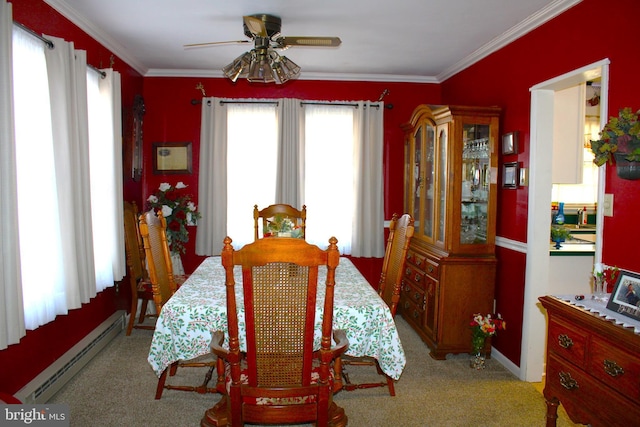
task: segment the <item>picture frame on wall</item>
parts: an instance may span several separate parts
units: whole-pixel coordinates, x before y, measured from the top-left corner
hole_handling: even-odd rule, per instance
[[[610,296],[606,307],[611,310],[636,320],[640,320],[640,274],[634,273],[629,271],[621,270],[620,269],[616,283]]]
[[[518,162],[507,162],[509,163],[504,163],[503,168],[503,188],[508,188],[513,189],[517,188],[517,183],[519,178],[518,171]]]
[[[153,144],[153,166],[154,174],[190,174],[192,171],[192,142],[158,142]]]
[[[505,155],[513,154],[517,154],[518,150],[518,132],[517,131],[504,134],[502,138],[502,154]]]

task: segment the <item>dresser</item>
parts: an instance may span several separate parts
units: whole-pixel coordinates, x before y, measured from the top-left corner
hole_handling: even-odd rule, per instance
[[[548,320],[546,370],[544,394],[547,406],[547,426],[556,426],[558,404],[562,405],[573,422],[595,426],[627,426],[640,425],[640,337],[631,329],[620,326],[600,316],[555,297],[545,296],[538,299],[546,310]]]
[[[414,110],[409,122],[402,126],[405,133],[405,178],[404,199],[405,211],[413,214],[415,229],[408,252],[400,299],[399,312],[430,348],[430,356],[436,359],[445,359],[448,353],[468,353],[471,349],[471,329],[468,325],[475,313],[487,314],[493,312],[496,269],[495,239],[498,171],[498,133],[500,109],[495,107],[437,106],[421,105]]]

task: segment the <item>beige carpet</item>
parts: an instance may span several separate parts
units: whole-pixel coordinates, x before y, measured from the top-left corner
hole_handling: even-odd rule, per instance
[[[428,354],[428,349],[399,315],[397,324],[407,357],[407,366],[396,387],[396,397],[389,397],[386,388],[381,388],[338,393],[334,400],[344,408],[349,418],[349,425],[355,427],[400,426],[405,427],[476,426],[525,427],[545,425],[545,405],[543,397],[533,384],[520,381],[494,360],[487,361],[487,369],[480,371],[470,369],[467,355],[450,356],[446,361],[435,361]],[[51,403],[69,403],[71,412],[71,426],[147,426],[162,427],[198,426],[204,411],[218,401],[219,396],[215,394],[200,395],[196,393],[165,390],[161,400],[154,400],[157,379],[146,360],[152,333],[146,330],[134,330],[129,338],[121,333],[52,399]],[[172,381],[180,380],[195,384],[204,374],[201,368],[183,368]],[[350,367],[352,379],[366,375],[371,371]],[[572,426],[562,413],[557,426]]]

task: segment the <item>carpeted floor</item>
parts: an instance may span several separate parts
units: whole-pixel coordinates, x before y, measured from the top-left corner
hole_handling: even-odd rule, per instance
[[[471,426],[528,427],[545,425],[545,405],[543,397],[533,384],[520,381],[495,360],[488,360],[486,370],[478,371],[469,368],[468,355],[449,356],[445,361],[434,361],[428,354],[428,348],[399,315],[396,320],[407,358],[407,366],[396,387],[396,397],[390,397],[385,387],[381,388],[338,393],[334,400],[347,412],[350,426],[358,427],[397,426],[410,427]],[[218,401],[220,395],[165,390],[161,400],[154,400],[157,379],[146,360],[153,331],[135,329],[128,338],[123,332],[117,337],[57,394],[52,398],[51,403],[69,403],[71,412],[71,426],[143,426],[166,427],[198,426],[204,411]],[[203,368],[183,368],[172,381],[196,383],[204,376]],[[350,367],[351,378],[367,376],[375,369]],[[557,425],[564,427],[573,425],[561,412]]]

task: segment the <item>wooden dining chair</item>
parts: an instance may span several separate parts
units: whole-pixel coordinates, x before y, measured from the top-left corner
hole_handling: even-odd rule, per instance
[[[130,316],[126,333],[128,337],[131,333],[133,328],[142,329],[154,329],[154,325],[147,325],[143,324],[146,314],[149,301],[153,301],[152,285],[146,268],[144,264],[145,254],[142,238],[140,234],[138,219],[139,211],[135,202],[128,202],[124,201],[124,223],[126,260],[131,291],[131,299],[132,297]],[[135,322],[136,315],[138,311],[138,305],[141,300],[141,306],[137,325]]]
[[[174,278],[170,251],[166,231],[166,221],[161,212],[148,211],[140,215],[139,225],[144,247],[149,276],[152,284],[152,292],[157,314],[161,312],[162,307],[176,291],[178,287]],[[215,365],[213,360],[205,361],[185,361],[175,362],[161,374],[158,381],[155,398],[160,399],[164,389],[188,391],[195,391],[201,393],[216,392],[216,387],[208,387]],[[196,386],[167,384],[167,376],[175,376],[178,367],[208,367],[203,384]]]
[[[313,423],[317,426],[343,426],[347,424],[347,415],[333,400],[333,379],[331,366],[335,358],[347,349],[348,343],[345,332],[336,330],[332,333],[335,273],[339,260],[336,237],[331,237],[328,249],[323,250],[298,238],[260,239],[236,251],[227,236],[222,253],[222,263],[226,271],[228,339],[229,349],[222,347],[225,335],[224,331],[214,331],[211,345],[213,353],[218,356],[218,390],[224,396],[214,407],[206,411],[200,426],[241,426],[245,423],[268,424]],[[321,337],[319,350],[314,351],[314,332],[317,300],[323,301]],[[233,271],[235,266],[241,266],[242,276],[243,305],[238,305]],[[240,350],[239,316],[244,306],[244,320],[246,331],[246,352]],[[318,287],[325,288],[325,297],[317,299]],[[319,266],[326,266],[326,277],[320,278]],[[331,348],[332,334],[336,344]]]
[[[389,307],[394,318],[400,297],[400,293],[406,258],[410,242],[414,232],[414,220],[409,214],[405,214],[398,218],[397,214],[394,214],[390,223],[390,229],[385,251],[384,259],[377,292]],[[342,364],[341,371],[344,379],[343,390],[350,391],[360,389],[378,387],[387,387],[391,396],[395,396],[394,380],[382,372],[376,359],[367,357],[353,357],[345,356],[338,359]],[[375,366],[379,375],[385,377],[384,381],[369,383],[352,383],[348,369],[348,365],[357,366]]]
[[[288,204],[273,204],[259,211],[257,204],[254,207],[254,220],[255,240],[258,240],[260,235],[260,219],[262,219],[261,229],[262,233],[262,237],[266,237],[270,236],[269,225],[274,220],[278,221],[286,218],[292,221],[299,231],[296,231],[292,237],[299,237],[305,240],[306,222],[306,205],[302,205],[302,209],[299,210]]]

